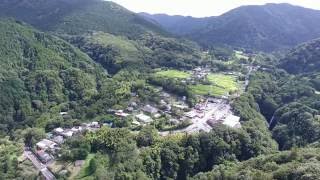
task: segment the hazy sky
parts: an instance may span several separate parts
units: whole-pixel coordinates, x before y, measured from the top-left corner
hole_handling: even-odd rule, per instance
[[[160,13],[165,13],[171,15],[182,15],[198,17],[213,16],[220,15],[225,12],[232,9],[242,5],[261,5],[267,3],[288,3],[302,6],[315,9],[320,9],[320,0],[111,0],[123,6],[132,11],[137,12]]]

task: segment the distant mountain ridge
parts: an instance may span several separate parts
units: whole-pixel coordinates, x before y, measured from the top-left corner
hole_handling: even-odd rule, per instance
[[[220,16],[205,18],[198,18],[162,15],[151,15],[139,14],[147,18],[152,19],[158,23],[167,30],[173,33],[187,37],[199,43],[204,46],[222,45],[227,45],[265,51],[272,51],[292,47],[298,44],[320,37],[320,11],[301,7],[283,3],[284,4],[272,4],[244,6],[234,9]]]
[[[18,20],[23,21],[43,31],[51,31],[75,35],[81,34],[90,31],[102,31],[114,34],[127,36],[133,38],[150,31],[161,34],[166,34],[166,32],[158,26],[142,18],[138,15],[128,10],[117,4],[110,1],[94,0],[3,0],[0,4],[0,17],[12,17]]]
[[[206,27],[207,26],[210,19],[214,18],[216,17],[200,18],[196,18],[189,16],[184,16],[176,15],[172,16],[164,14],[157,14],[139,13],[139,15],[143,16],[143,17],[152,22],[158,24],[168,31],[174,34],[179,35],[185,35],[197,29],[201,29]]]

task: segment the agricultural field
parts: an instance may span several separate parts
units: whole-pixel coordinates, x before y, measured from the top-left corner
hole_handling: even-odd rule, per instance
[[[207,78],[213,85],[220,87],[228,91],[236,91],[239,87],[237,86],[239,86],[237,82],[237,77],[233,75],[215,74],[209,74]]]
[[[167,70],[163,71],[160,71],[156,72],[156,76],[159,76],[169,78],[185,79],[186,79],[192,76],[191,75],[191,74],[187,72],[175,70]]]
[[[212,85],[207,85],[200,84],[196,85],[192,85],[188,87],[191,89],[192,93],[199,95],[203,95],[216,96],[222,96],[227,94],[229,92],[224,89],[223,88]]]
[[[230,94],[229,93],[229,92],[238,90],[239,88],[239,86],[236,80],[237,77],[232,75],[216,74],[209,74],[207,77],[211,85],[202,85],[204,84],[193,85],[189,86],[192,92],[199,95],[200,95],[221,96]]]

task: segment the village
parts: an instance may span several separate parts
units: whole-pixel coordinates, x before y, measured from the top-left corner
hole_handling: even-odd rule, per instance
[[[118,118],[125,118],[130,117],[133,119],[132,123],[132,127],[139,127],[154,123],[156,121],[162,118],[169,120],[170,128],[167,130],[159,130],[159,134],[162,136],[178,133],[194,133],[203,131],[208,132],[218,124],[222,124],[234,128],[241,128],[240,117],[234,115],[227,94],[220,97],[209,97],[201,96],[201,102],[190,108],[186,102],[186,97],[179,97],[164,91],[160,86],[156,89],[159,93],[160,101],[157,103],[147,103],[131,101],[126,109],[119,109],[117,110],[109,109],[108,112]],[[47,133],[47,138],[36,143],[36,149],[35,153],[42,163],[47,163],[53,160],[59,155],[58,153],[66,139],[70,138],[76,135],[81,134],[87,131],[96,131],[105,126],[112,127],[113,123],[111,122],[98,122],[94,121],[89,123],[82,123],[81,125],[70,128],[64,128],[60,127],[56,128],[51,132]],[[193,79],[190,78],[191,81],[207,76],[210,70],[197,68],[193,70]],[[69,113],[67,112],[60,112],[61,117]],[[137,95],[133,94],[133,99],[137,99]]]
[[[200,132],[208,132],[220,124],[226,125],[231,128],[241,128],[240,117],[234,114],[231,106],[230,97],[239,96],[239,91],[235,91],[233,94],[228,92],[217,96],[199,95],[200,102],[193,107],[189,107],[186,96],[180,97],[174,94],[167,92],[161,87],[155,87],[159,97],[159,102],[149,102],[140,101],[137,93],[132,93],[132,99],[124,109],[109,109],[108,113],[116,118],[126,120],[131,119],[130,129],[133,131],[147,125],[154,125],[158,122],[164,119],[166,125],[158,130],[160,136],[167,136],[172,134],[183,133],[190,134]],[[107,120],[102,121],[94,121],[68,128],[58,127],[47,133],[47,137],[36,143],[36,147],[29,147],[24,153],[42,173],[52,179],[54,179],[53,175],[46,167],[56,160],[60,155],[59,153],[64,142],[69,138],[88,132],[94,132],[105,126],[113,128],[114,123]],[[206,68],[197,67],[189,73],[193,74],[189,77],[181,80],[183,83],[199,81],[205,79],[210,73],[210,69]],[[256,71],[258,67],[248,66],[248,74],[245,75],[242,86],[239,86],[239,90],[245,91],[246,87],[249,82],[250,75],[252,71]],[[85,162],[78,159],[75,163],[76,166],[80,166]],[[228,75],[238,76],[238,73],[229,72]],[[61,117],[69,114],[67,112],[60,112]]]

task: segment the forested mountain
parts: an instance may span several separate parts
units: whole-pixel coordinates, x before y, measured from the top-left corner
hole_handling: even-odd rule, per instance
[[[177,19],[177,17],[170,17],[163,15],[147,16],[160,24],[168,30],[179,35],[183,35],[196,41],[205,46],[219,45],[224,44],[233,46],[265,51],[269,51],[278,50],[282,48],[289,48],[306,41],[320,37],[320,28],[319,24],[320,20],[320,11],[305,8],[286,4],[267,4],[260,6],[243,6],[232,10],[220,16],[201,19],[186,17]],[[190,27],[183,30],[179,27]],[[174,21],[176,29],[172,24]]]
[[[150,31],[166,34],[163,30],[157,26],[145,20],[139,16],[118,5],[115,3],[109,1],[95,0],[25,0],[2,0],[0,4],[0,16],[5,17],[12,17],[18,20],[20,20],[32,25],[37,28],[44,31],[54,31],[59,33],[74,34],[81,34],[90,31],[102,31],[118,35],[124,35],[133,38]]]
[[[196,30],[206,28],[207,25],[211,18],[212,19],[216,17],[200,18],[196,18],[189,16],[182,16],[178,15],[172,16],[164,14],[157,14],[139,13],[139,15],[154,23],[158,24],[168,31],[174,34],[179,35],[185,35]]]
[[[290,73],[296,74],[303,73],[311,73],[318,72],[319,74],[320,68],[320,39],[317,39],[299,46],[290,51],[290,52],[286,57],[279,61],[281,62],[280,66]]]
[[[66,42],[56,37],[48,35],[12,21],[4,20],[0,20],[0,32],[1,36],[0,41],[0,63],[1,67],[0,78],[0,87],[1,91],[0,98],[0,117],[1,127],[0,134],[4,135],[14,129],[29,126],[36,126],[50,128],[50,123],[64,123],[64,121],[58,112],[68,110],[69,106],[74,111],[80,111],[69,117],[63,117],[68,119],[77,118],[81,119],[87,115],[86,109],[90,107],[90,102],[92,98],[104,99],[99,92],[108,91],[102,94],[106,97],[115,92],[117,88],[110,90],[105,90],[115,85],[113,81],[107,77],[107,72],[90,58],[79,50]],[[86,101],[86,106],[80,105]],[[104,103],[112,103],[108,97],[109,101]],[[72,124],[72,121],[67,122]]]
[[[286,151],[265,156],[263,156],[239,163],[228,163],[214,167],[212,171],[208,173],[201,173],[190,179],[197,180],[227,179],[254,179],[264,177],[262,178],[266,180],[281,179],[318,179],[320,174],[319,165],[319,149],[313,148],[307,148],[305,149],[294,149],[291,151]]]
[[[114,74],[123,68],[128,67],[144,67],[144,64],[150,67],[157,67],[161,66],[183,68],[191,68],[202,63],[202,57],[200,51],[200,47],[196,44],[188,41],[167,36],[168,34],[162,28],[155,24],[146,20],[138,15],[110,1],[94,0],[45,0],[39,1],[29,0],[19,1],[4,1],[0,6],[0,16],[8,17],[12,17],[30,24],[42,30],[51,32],[75,45],[85,52],[94,60],[99,63],[112,74]]]

